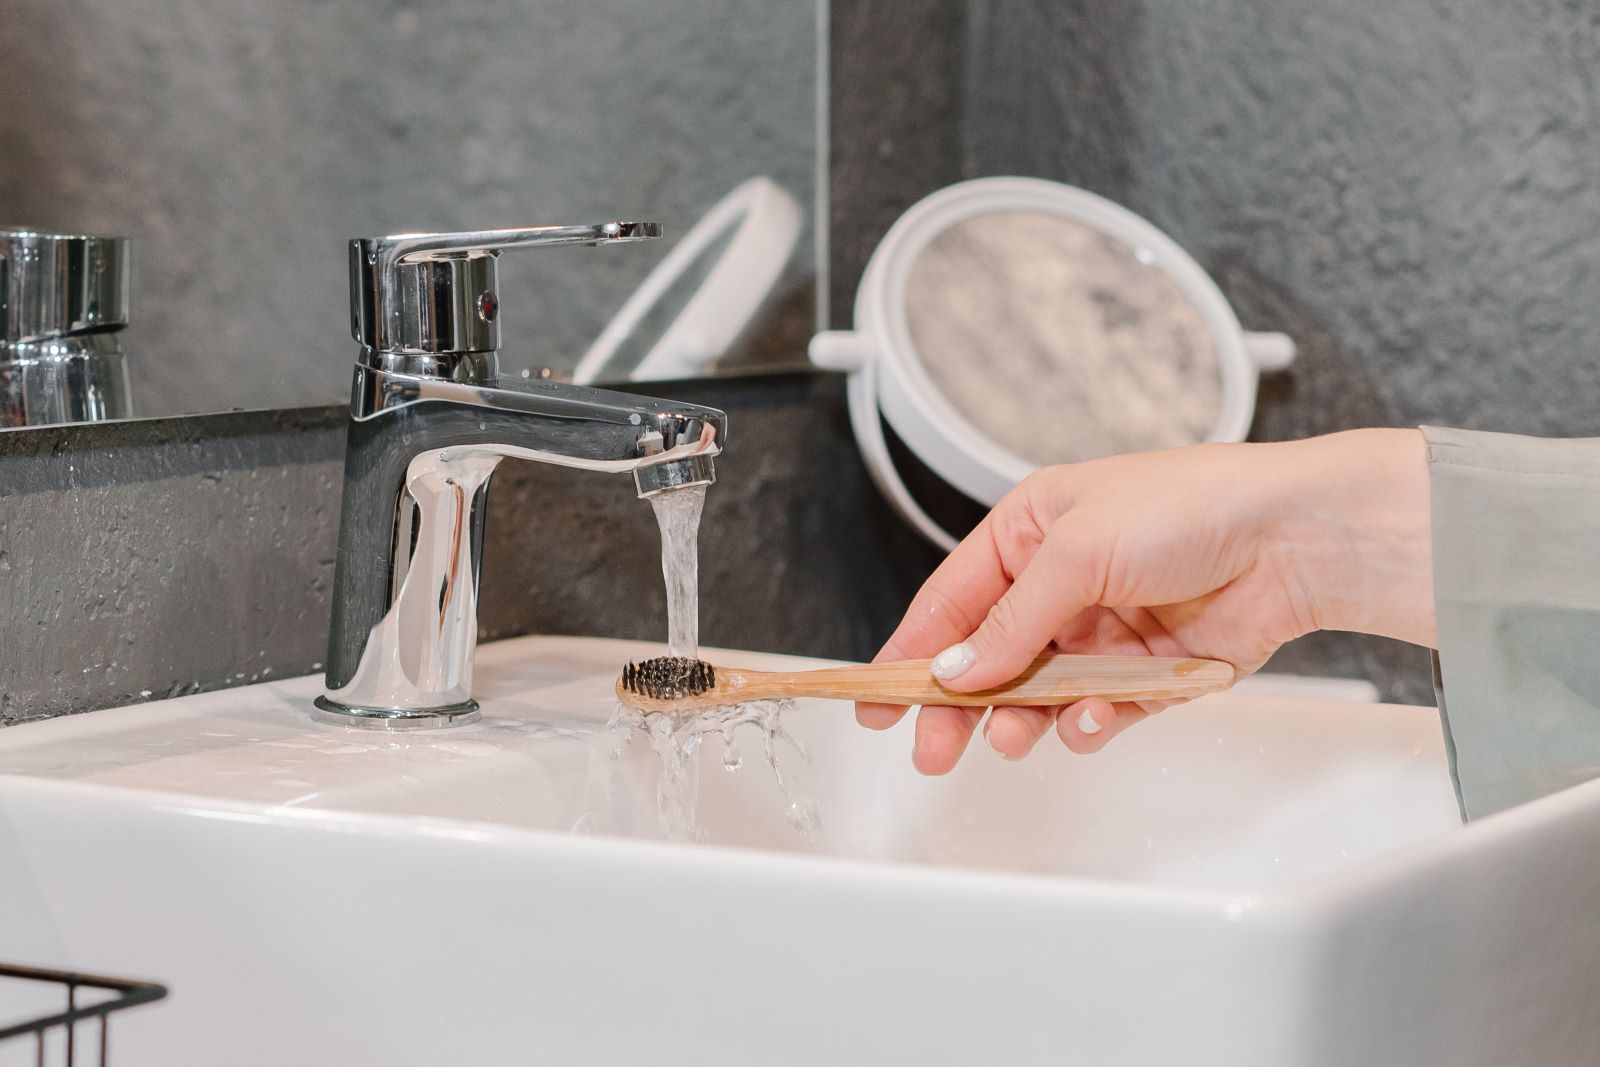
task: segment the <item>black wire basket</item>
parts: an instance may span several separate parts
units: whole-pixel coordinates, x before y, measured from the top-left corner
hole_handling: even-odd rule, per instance
[[[32,1036],[35,1043],[35,1067],[56,1064],[77,1067],[80,1052],[84,1055],[83,1064],[97,1063],[102,1067],[109,1064],[109,1015],[120,1010],[164,999],[168,991],[161,984],[47,969],[0,964],[0,981],[34,984],[29,989],[44,995],[53,986],[64,1001],[64,1009],[14,1023],[0,1020],[0,1043]],[[95,1000],[81,991],[103,995]]]

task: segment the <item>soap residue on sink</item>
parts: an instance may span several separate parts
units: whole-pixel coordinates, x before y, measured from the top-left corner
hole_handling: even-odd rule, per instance
[[[751,726],[760,735],[763,753],[783,796],[789,825],[807,841],[813,841],[821,823],[817,802],[802,791],[793,766],[785,767],[789,753],[803,762],[809,762],[809,753],[783,726],[782,713],[793,708],[793,700],[750,701],[730,706],[648,714],[619,703],[609,725],[614,744],[611,759],[614,767],[619,764],[629,743],[636,736],[646,738],[661,767],[656,793],[659,830],[670,841],[702,840],[705,832],[697,822],[700,750],[704,738],[713,736],[723,744],[722,766],[729,772],[737,772],[743,764],[736,736],[741,727]]]

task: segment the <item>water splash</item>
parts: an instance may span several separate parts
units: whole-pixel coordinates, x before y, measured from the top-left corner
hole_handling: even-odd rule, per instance
[[[723,757],[723,767],[731,773],[738,771],[742,764],[742,753],[739,748],[731,726],[724,724],[721,733],[724,748]]]
[[[817,802],[804,791],[789,753],[801,763],[809,763],[809,752],[784,728],[783,713],[793,708],[792,700],[747,702],[724,707],[649,714],[619,703],[608,727],[614,740],[612,762],[619,765],[625,748],[634,736],[646,739],[660,766],[656,798],[658,829],[670,841],[704,841],[706,834],[697,819],[700,749],[708,735],[719,739],[723,745],[722,764],[730,772],[737,772],[743,764],[735,734],[749,726],[760,734],[763,754],[784,797],[788,824],[807,841],[813,841],[822,826]]]

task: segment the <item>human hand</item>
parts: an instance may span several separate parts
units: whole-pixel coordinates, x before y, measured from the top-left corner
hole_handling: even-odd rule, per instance
[[[1013,678],[1050,644],[1064,652],[1217,658],[1232,663],[1241,677],[1258,669],[1280,645],[1315,629],[1342,629],[1381,634],[1431,646],[1435,639],[1426,444],[1415,430],[1360,430],[1290,443],[1212,444],[1041,469],[1008,494],[926,582],[875,662],[935,656],[934,673],[950,689],[965,692],[995,687]],[[1120,732],[1174,701],[1116,703],[1090,697],[1064,708],[994,707],[983,732],[990,745],[1009,759],[1022,759],[1053,724],[1060,739],[1076,753],[1094,753]],[[956,764],[984,713],[983,709],[924,705],[916,723],[913,762],[922,773],[943,774]],[[886,730],[908,709],[863,703],[856,710],[861,725]]]

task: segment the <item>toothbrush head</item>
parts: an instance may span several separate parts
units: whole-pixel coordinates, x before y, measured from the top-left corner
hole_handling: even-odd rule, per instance
[[[617,686],[620,696],[642,697],[659,702],[671,702],[695,698],[712,690],[716,684],[716,670],[709,662],[683,657],[659,657],[625,665]]]

